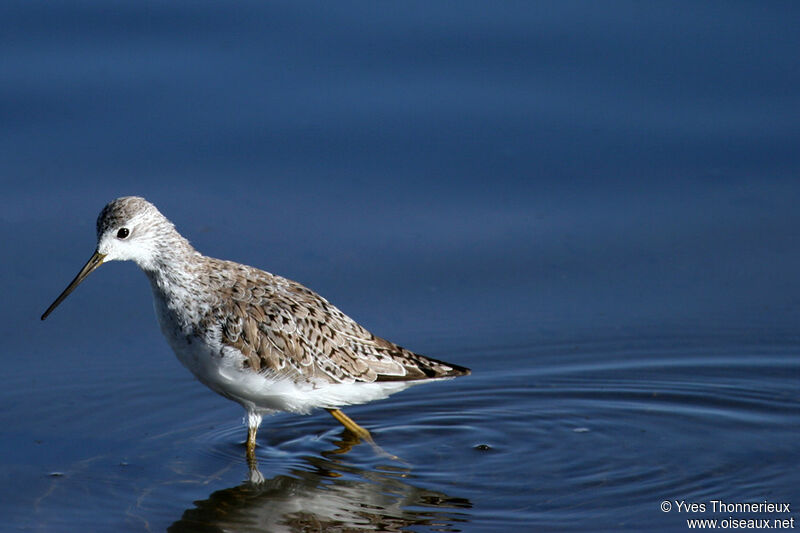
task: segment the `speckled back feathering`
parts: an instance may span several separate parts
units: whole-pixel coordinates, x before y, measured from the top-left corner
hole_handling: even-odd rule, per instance
[[[468,373],[467,369],[415,354],[395,344],[373,335],[318,294],[298,283],[248,266],[204,257],[207,264],[208,282],[221,297],[200,321],[200,328],[209,329],[215,324],[221,326],[223,343],[237,349],[245,356],[243,366],[257,372],[267,370],[309,379],[321,379],[332,382],[345,383],[390,380],[413,380],[459,376]]]

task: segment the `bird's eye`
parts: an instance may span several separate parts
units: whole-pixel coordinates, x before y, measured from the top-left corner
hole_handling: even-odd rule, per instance
[[[119,229],[116,236],[120,239],[124,239],[129,236],[130,233],[128,228],[122,228]]]

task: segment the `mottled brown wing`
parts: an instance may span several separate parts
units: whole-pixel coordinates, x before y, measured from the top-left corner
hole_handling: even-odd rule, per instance
[[[244,365],[256,371],[271,371],[335,382],[364,382],[425,379],[463,375],[470,373],[468,369],[421,356],[371,334],[322,297],[298,283],[249,267],[238,266],[242,269],[234,279],[218,281],[228,288],[223,291],[223,298],[212,313],[214,320],[221,325],[223,343],[235,348],[245,355]]]

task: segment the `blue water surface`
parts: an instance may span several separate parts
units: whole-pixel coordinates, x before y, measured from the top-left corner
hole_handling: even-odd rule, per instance
[[[12,531],[389,531],[687,530],[687,519],[793,520],[800,508],[800,125],[799,6],[786,2],[332,2],[55,2],[10,0],[0,4],[0,235],[5,302],[0,313],[3,373],[0,407],[0,529]],[[243,446],[242,408],[205,389],[177,362],[155,325],[148,282],[132,263],[103,265],[43,323],[38,318],[94,251],[94,219],[108,200],[130,194],[146,196],[205,254],[247,263],[307,284],[378,335],[427,355],[472,368],[472,376],[413,388],[387,400],[349,409],[348,414],[371,431],[383,452],[355,441],[325,412],[310,416],[276,415],[263,423],[257,453],[263,483],[251,484]],[[790,512],[716,512],[715,502],[789,502]],[[684,511],[677,502],[704,504],[706,510]]]

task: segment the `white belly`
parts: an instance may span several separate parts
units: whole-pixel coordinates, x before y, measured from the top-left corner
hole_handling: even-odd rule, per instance
[[[364,403],[387,397],[391,394],[428,380],[363,383],[332,383],[321,380],[314,381],[296,380],[294,375],[279,375],[273,372],[256,372],[243,366],[245,358],[239,351],[231,347],[222,345],[219,332],[208,332],[202,337],[186,332],[160,298],[154,298],[157,317],[163,333],[181,363],[193,373],[198,380],[219,394],[241,404],[250,413],[268,414],[279,411],[307,413],[316,408],[335,408]]]

